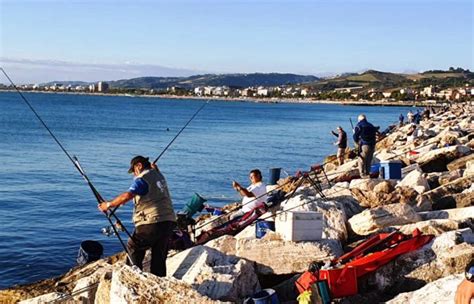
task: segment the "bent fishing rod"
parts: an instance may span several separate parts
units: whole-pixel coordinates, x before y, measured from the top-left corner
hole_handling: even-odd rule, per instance
[[[71,156],[51,130],[37,112],[28,100],[22,93],[15,84],[6,72],[1,66],[0,68],[1,70],[13,87],[30,109],[34,113],[36,117],[48,132],[64,153],[73,164],[74,166],[85,180],[99,204],[106,201],[103,198],[94,186],[89,178],[86,174],[79,162],[78,158],[75,156]],[[122,227],[129,237],[131,237],[130,233],[126,229],[121,223],[120,219],[113,213],[103,212],[110,224],[126,253],[128,258],[133,266],[133,262],[130,255],[128,250],[123,240],[120,236],[117,229],[111,219],[111,216],[113,216],[117,222]]]

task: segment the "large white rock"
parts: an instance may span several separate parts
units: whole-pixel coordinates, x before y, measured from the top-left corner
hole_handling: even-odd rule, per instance
[[[140,271],[138,268],[134,268],[124,265],[121,267],[116,267],[113,272],[110,290],[110,303],[119,304],[166,303],[222,303],[202,295],[195,290],[188,284],[182,281],[176,279],[167,277],[166,278],[158,277],[152,274]]]
[[[343,253],[341,245],[338,240],[323,240],[316,242],[299,242],[285,241],[274,236],[279,234],[270,234],[261,239],[250,240],[246,239],[241,239],[237,241],[236,255],[245,259],[256,262],[256,269],[257,273],[266,275],[273,274],[288,274],[304,272],[312,261],[327,261],[339,256]]]
[[[409,173],[398,183],[396,187],[402,187],[400,186],[410,187],[414,188],[420,194],[430,189],[428,182],[421,170],[414,170]]]
[[[401,203],[396,204],[392,204],[366,210],[361,213],[354,216],[349,220],[349,224],[353,232],[359,235],[367,235],[389,226],[402,225],[417,222],[421,220],[420,216],[416,213],[410,205]]]
[[[63,293],[54,292],[46,294],[37,297],[25,300],[18,302],[21,304],[41,304],[53,302],[57,301],[61,301],[61,300],[69,297]]]
[[[212,299],[235,302],[258,291],[260,287],[253,263],[235,256],[228,256],[217,250],[206,246],[196,246],[167,259],[167,271],[168,275],[192,285],[200,294],[205,295]]]
[[[424,234],[432,234],[438,236],[446,232],[454,230],[460,229],[463,222],[450,219],[432,219],[430,220],[422,221],[410,224],[403,225],[399,226],[392,226],[397,229],[401,232],[405,234],[410,234],[416,229],[420,230]]]
[[[470,218],[474,218],[474,206],[469,207],[441,210],[422,212],[418,213],[422,220],[441,219],[461,220],[465,220]]]
[[[385,303],[389,304],[417,304],[422,303],[439,304],[443,304],[454,303],[455,295],[457,287],[461,282],[464,278],[464,274],[455,274],[437,280],[428,284],[421,288],[415,291],[411,292],[402,293],[390,300]]]
[[[94,303],[94,298],[95,300],[98,284],[101,280],[101,278],[108,275],[110,276],[113,270],[112,265],[106,263],[103,267],[99,267],[93,274],[82,278],[77,281],[72,293],[75,294],[74,300],[79,301],[83,303]]]
[[[359,189],[363,191],[370,191],[374,190],[375,186],[376,186],[381,183],[387,181],[384,179],[355,179],[350,182],[349,190],[350,189]]]
[[[463,174],[464,177],[466,177],[474,175],[474,161],[468,161],[466,164],[466,168]]]

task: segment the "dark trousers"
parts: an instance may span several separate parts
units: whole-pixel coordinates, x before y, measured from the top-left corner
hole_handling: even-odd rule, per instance
[[[370,175],[371,165],[373,157],[373,155],[375,151],[375,146],[373,145],[361,145],[360,148],[358,162],[359,172],[361,176],[362,177],[366,177]]]
[[[135,230],[127,245],[133,263],[141,269],[143,269],[143,261],[146,250],[151,248],[151,273],[161,277],[166,277],[166,260],[168,252],[168,243],[175,226],[175,222],[169,221],[152,224],[141,225],[135,228]]]

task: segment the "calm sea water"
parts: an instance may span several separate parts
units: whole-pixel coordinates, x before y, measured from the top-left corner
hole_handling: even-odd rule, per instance
[[[122,250],[116,238],[103,236],[100,231],[108,222],[97,209],[94,197],[80,175],[16,93],[0,93],[0,289],[16,284],[26,283],[61,274],[73,266],[81,240],[91,239],[101,241],[108,256]],[[281,167],[290,174],[299,169],[307,170],[311,164],[321,162],[325,155],[336,150],[332,144],[335,139],[329,132],[338,125],[350,131],[349,116],[355,121],[359,113],[366,113],[370,121],[384,128],[395,121],[401,112],[406,113],[410,108],[376,107],[363,107],[326,105],[265,104],[211,101],[160,159],[159,164],[168,181],[175,207],[179,210],[195,191],[208,198],[211,204],[220,205],[239,198],[230,186],[233,179],[246,184],[249,169],[260,168],[267,179],[270,167]],[[40,115],[69,152],[79,158],[85,170],[101,194],[109,199],[128,188],[132,178],[127,172],[130,159],[138,153],[155,158],[200,106],[203,101],[121,97],[38,94],[25,94]],[[132,204],[130,202],[117,213],[130,229]]]

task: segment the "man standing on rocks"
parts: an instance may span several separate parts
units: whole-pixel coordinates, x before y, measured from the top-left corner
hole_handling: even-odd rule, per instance
[[[129,189],[110,201],[99,204],[99,209],[104,212],[111,208],[125,204],[133,198],[135,206],[134,208],[133,219],[135,226],[135,230],[127,245],[133,264],[142,269],[144,256],[147,249],[151,248],[151,273],[161,277],[166,277],[166,260],[168,252],[168,242],[171,236],[176,223],[176,218],[166,180],[162,174],[155,165],[150,164],[149,159],[142,156],[137,156],[132,159],[128,173],[133,173],[135,177],[133,182]]]
[[[345,151],[347,147],[347,135],[345,131],[343,130],[341,126],[338,126],[337,129],[338,133],[332,131],[330,132],[339,139],[333,144],[338,146],[337,154],[337,158],[340,167],[344,163]]]
[[[404,118],[403,114],[400,114],[399,119],[399,127],[402,127],[403,126]]]
[[[358,162],[359,171],[361,178],[369,178],[370,174],[371,164],[375,150],[377,128],[367,121],[366,117],[363,113],[358,116],[358,123],[354,129],[354,133],[353,137],[354,141],[358,146],[359,153]]]

